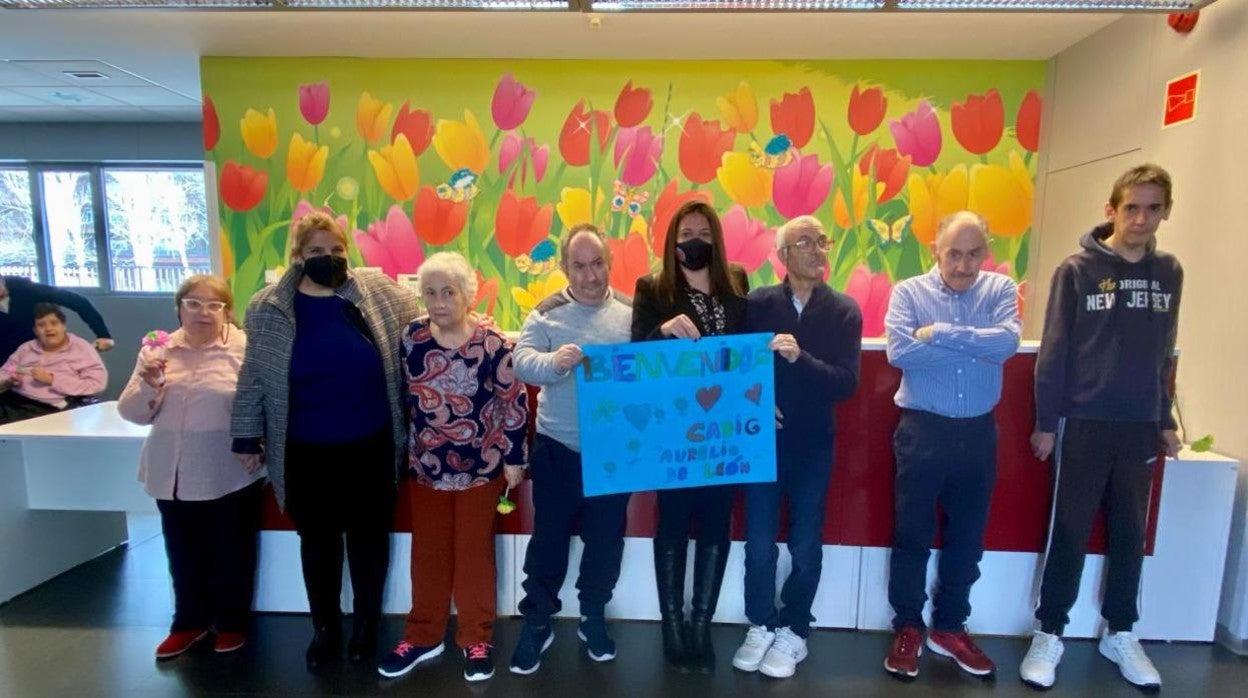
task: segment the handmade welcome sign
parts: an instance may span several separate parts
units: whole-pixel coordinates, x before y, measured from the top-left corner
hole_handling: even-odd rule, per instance
[[[699,340],[670,340],[584,347],[585,358],[576,374],[585,496],[663,489],[774,481],[776,477],[773,353],[767,347],[771,334],[749,334],[707,338]]]

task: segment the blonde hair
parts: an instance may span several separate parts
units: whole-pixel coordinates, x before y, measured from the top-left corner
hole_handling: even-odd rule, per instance
[[[301,252],[313,233],[319,231],[325,231],[330,233],[346,247],[350,247],[347,234],[333,217],[321,211],[313,211],[300,218],[294,225],[290,240],[290,253],[291,257],[303,258]]]
[[[196,288],[202,286],[207,288],[217,296],[218,300],[225,303],[224,317],[228,324],[236,325],[233,314],[234,306],[234,296],[227,282],[217,276],[206,274],[197,274],[185,278],[175,294],[175,310],[180,310],[182,300],[192,291]]]
[[[423,283],[427,274],[436,273],[444,274],[452,280],[466,299],[469,313],[473,310],[478,288],[477,280],[472,268],[466,259],[460,253],[443,251],[435,253],[430,256],[422,263],[417,272],[418,287],[423,288]]]

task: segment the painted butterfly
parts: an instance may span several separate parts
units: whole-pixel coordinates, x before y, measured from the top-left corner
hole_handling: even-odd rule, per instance
[[[637,217],[641,212],[642,205],[648,201],[650,194],[646,191],[629,187],[617,179],[614,184],[614,196],[612,202],[612,210],[618,212],[624,211],[631,217]]]

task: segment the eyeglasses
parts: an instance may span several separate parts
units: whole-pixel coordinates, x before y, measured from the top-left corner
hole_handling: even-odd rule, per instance
[[[816,250],[821,251],[826,251],[832,246],[832,241],[826,236],[820,236],[817,238],[804,238],[790,244],[784,246],[785,249],[792,247],[804,252],[808,252]]]
[[[219,314],[225,309],[226,303],[219,301],[203,301],[195,298],[187,297],[180,300],[182,308],[190,312],[199,312],[205,310],[212,314]]]

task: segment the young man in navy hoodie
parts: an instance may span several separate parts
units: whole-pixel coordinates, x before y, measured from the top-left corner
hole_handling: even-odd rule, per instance
[[[746,485],[745,608],[751,627],[733,659],[734,668],[778,678],[793,676],[797,664],[806,658],[812,606],[821,575],[824,515],[833,459],[834,409],[837,402],[850,398],[858,386],[862,327],[862,314],[852,298],[831,289],[825,282],[829,240],[817,218],[802,215],[779,228],[775,242],[780,260],[788,267],[783,283],[755,289],[748,296],[747,325],[750,332],[775,332],[771,347],[780,356],[775,363],[777,419],[777,482]],[[782,497],[788,500],[787,544],[793,565],[780,593],[782,608],[776,608],[777,538]]]
[[[1180,448],[1167,385],[1172,371],[1183,271],[1175,256],[1156,250],[1156,231],[1172,210],[1172,186],[1168,172],[1150,163],[1126,171],[1114,185],[1104,212],[1108,220],[1082,237],[1082,250],[1061,262],[1053,277],[1035,378],[1037,423],[1031,442],[1036,457],[1044,460],[1053,455],[1055,468],[1052,523],[1036,617],[1041,625],[1019,670],[1024,683],[1044,690],[1052,686],[1063,649],[1060,637],[1077,596],[1089,534],[1097,512],[1104,501],[1108,520],[1108,571],[1101,612],[1109,627],[1098,647],[1130,683],[1147,690],[1160,688],[1160,677],[1131,630],[1138,617],[1137,601],[1150,493],[1156,457],[1163,448],[1173,458]]]

